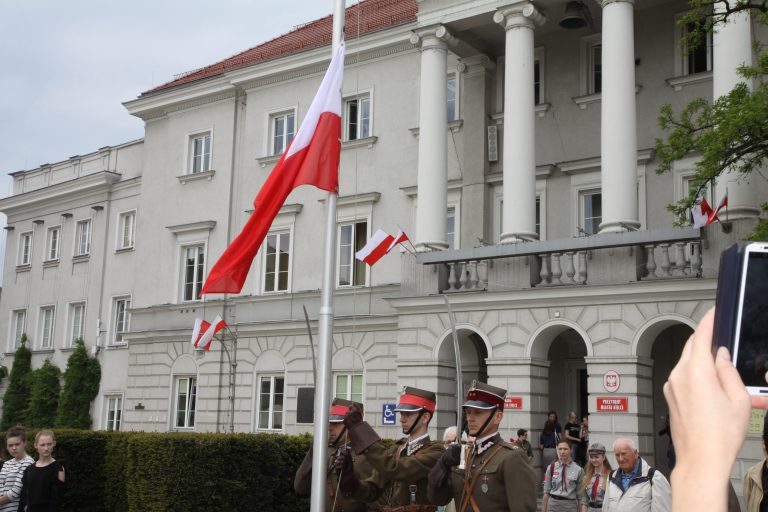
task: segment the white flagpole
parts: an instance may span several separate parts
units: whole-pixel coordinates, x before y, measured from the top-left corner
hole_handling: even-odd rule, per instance
[[[331,390],[331,366],[333,339],[333,293],[335,285],[337,193],[329,192],[327,198],[326,223],[320,310],[318,315],[319,325],[319,343],[317,379],[315,383],[313,458],[311,489],[311,512],[325,512],[325,503],[327,495],[328,441],[328,418]],[[334,0],[332,43],[331,57],[335,54],[343,39],[343,32],[345,11],[344,0]]]

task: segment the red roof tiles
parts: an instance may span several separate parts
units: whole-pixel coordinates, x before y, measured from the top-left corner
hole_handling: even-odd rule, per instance
[[[144,92],[142,96],[151,94],[185,84],[220,75],[226,72],[330,44],[332,37],[332,15],[301,25],[290,32],[214,64],[189,72],[170,82]],[[416,21],[417,9],[417,0],[363,0],[356,4],[346,8],[345,27],[345,38],[348,39],[387,28]]]

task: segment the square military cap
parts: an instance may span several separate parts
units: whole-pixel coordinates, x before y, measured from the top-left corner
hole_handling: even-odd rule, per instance
[[[417,388],[406,386],[395,409],[396,412],[410,412],[419,411],[423,409],[433,413],[435,412],[436,404],[436,397],[435,393]]]
[[[329,413],[329,423],[335,423],[342,422],[345,416],[350,410],[350,408],[354,405],[358,406],[362,411],[363,408],[362,404],[348,400],[339,398],[335,398],[333,399]]]
[[[488,410],[491,409],[503,409],[504,402],[507,390],[474,380],[471,386],[467,393],[466,401],[463,405],[464,408],[471,408]]]

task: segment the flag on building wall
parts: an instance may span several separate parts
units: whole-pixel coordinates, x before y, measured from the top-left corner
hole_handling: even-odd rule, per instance
[[[692,217],[693,221],[693,228],[699,228],[704,227],[708,224],[707,220],[712,212],[712,209],[705,198],[702,197],[698,204],[694,204],[691,210]]]
[[[201,327],[201,333],[198,339],[194,344],[195,348],[199,350],[201,349],[206,351],[210,350],[211,345],[214,335],[226,326],[225,321],[220,316],[216,316],[213,323],[209,323],[203,320],[202,323],[207,325],[204,331]]]
[[[382,257],[389,252],[389,250],[393,245],[392,243],[395,237],[393,237],[381,229],[378,229],[361,250],[355,253],[355,258],[366,263],[370,266],[374,265]]]
[[[718,214],[723,208],[727,208],[728,202],[728,198],[727,193],[723,198],[715,211],[710,214],[707,221],[707,225],[711,224],[712,222],[719,221]]]
[[[198,342],[202,334],[210,327],[210,323],[200,318],[196,318],[192,334],[191,341],[193,348],[197,348]]]
[[[405,233],[401,227],[398,232],[393,238],[393,240],[387,250],[387,254],[397,245],[409,241],[408,237]]]
[[[342,42],[333,58],[317,93],[309,108],[306,116],[294,138],[270,174],[254,200],[254,210],[241,232],[226,249],[209,273],[200,295],[211,293],[240,293],[251,265],[275,217],[292,190],[302,185],[310,185],[334,193],[338,188],[338,168],[340,155],[341,121],[341,92],[345,48]]]

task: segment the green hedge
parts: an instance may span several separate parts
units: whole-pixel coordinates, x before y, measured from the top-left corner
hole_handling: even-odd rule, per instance
[[[272,512],[298,512],[309,510],[309,498],[298,498],[293,492],[293,477],[311,442],[311,437],[262,434],[104,432],[69,430],[55,430],[58,442],[53,455],[66,467],[67,483],[62,510],[84,512],[134,512],[209,511],[214,510],[241,511],[268,510]],[[35,457],[33,446],[34,431],[29,431],[29,453]]]

